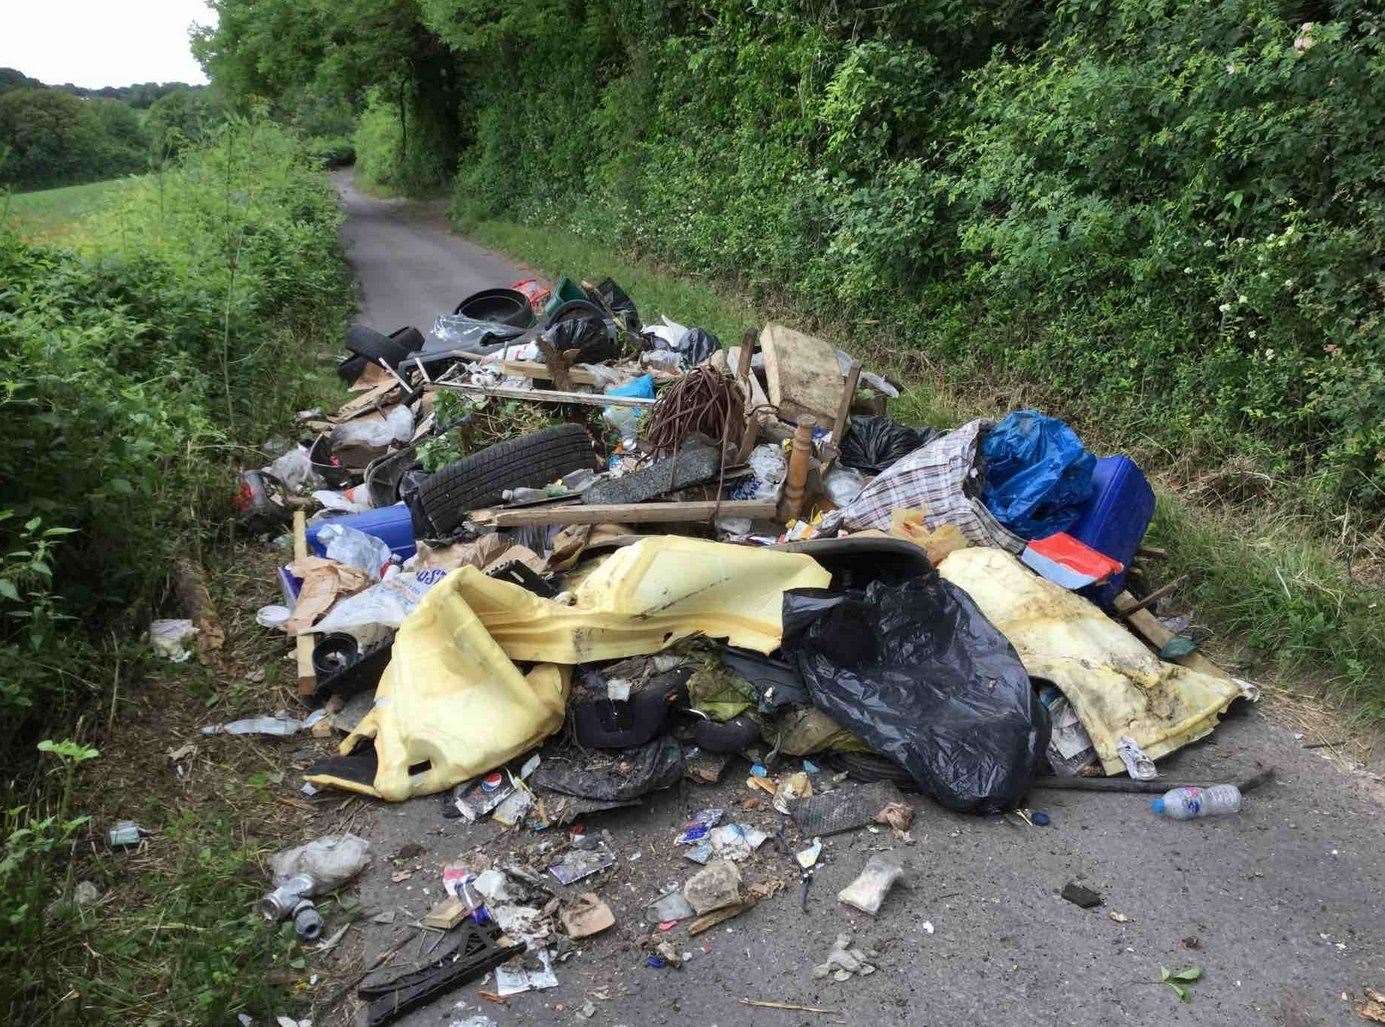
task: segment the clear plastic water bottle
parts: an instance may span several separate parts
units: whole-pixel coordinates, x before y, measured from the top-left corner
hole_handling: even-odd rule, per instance
[[[1242,809],[1242,792],[1234,785],[1222,784],[1206,788],[1193,786],[1174,788],[1150,802],[1152,810],[1169,818],[1181,820],[1236,813]]]

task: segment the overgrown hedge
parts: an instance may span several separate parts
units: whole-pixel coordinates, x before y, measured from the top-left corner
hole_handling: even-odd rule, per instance
[[[101,241],[85,253],[34,247],[0,227],[0,512],[0,626],[0,758],[9,742],[56,722],[91,700],[91,675],[64,673],[63,654],[120,619],[128,632],[157,598],[174,554],[192,552],[222,518],[234,483],[230,470],[237,447],[257,446],[271,426],[285,425],[324,339],[337,337],[349,300],[337,241],[338,209],[323,174],[289,134],[267,122],[229,124],[210,147],[187,154],[173,169],[138,186],[100,228]],[[51,576],[24,562],[52,526],[76,530],[53,540]]]
[[[1211,465],[1238,456],[1262,473],[1296,480],[1325,507],[1385,512],[1385,331],[1381,330],[1385,63],[1378,4],[1105,0],[1044,5],[943,1],[823,4],[790,0],[649,4],[621,0],[523,5],[500,14],[476,0],[420,0],[424,22],[453,48],[466,72],[470,145],[456,181],[454,211],[463,223],[491,216],[559,224],[697,272],[731,278],[839,323],[906,363],[919,352],[952,377],[1027,383],[1029,397],[1117,437]]]

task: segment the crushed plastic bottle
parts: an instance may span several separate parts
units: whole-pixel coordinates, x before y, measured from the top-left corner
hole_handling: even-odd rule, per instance
[[[1235,785],[1223,784],[1205,788],[1190,786],[1171,789],[1162,796],[1151,800],[1151,810],[1175,820],[1186,820],[1203,817],[1238,813],[1241,809],[1243,799],[1240,791]]]

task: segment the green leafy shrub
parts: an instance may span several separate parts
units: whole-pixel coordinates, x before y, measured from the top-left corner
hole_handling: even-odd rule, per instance
[[[455,181],[453,215],[465,225],[493,216],[549,224],[778,297],[839,326],[907,369],[919,350],[931,365],[999,387],[1023,382],[1032,397],[1106,439],[1148,439],[1144,460],[1174,451],[1208,466],[1244,458],[1260,473],[1292,482],[1324,522],[1343,505],[1385,513],[1385,334],[1379,314],[1385,191],[1376,172],[1385,89],[1379,15],[1371,8],[1330,8],[1311,18],[1267,0],[1196,6],[1128,0],[1034,6],[948,2],[814,5],[729,0],[708,10],[684,3],[653,6],[608,0],[574,9],[546,5],[503,13],[469,0],[424,0],[423,21],[454,49],[467,72],[469,143]],[[908,325],[900,337],[880,337],[878,324]]]
[[[290,134],[265,122],[243,121],[226,126],[209,147],[191,152],[161,176],[124,191],[119,209],[106,217],[102,243],[86,254],[34,247],[0,228],[0,410],[8,429],[0,435],[0,511],[0,554],[37,552],[39,524],[74,529],[54,552],[43,551],[54,612],[73,617],[61,637],[79,645],[78,622],[98,638],[115,619],[131,630],[157,597],[173,554],[190,550],[220,519],[231,484],[232,456],[287,421],[313,368],[306,357],[339,332],[348,300],[336,236],[339,212],[321,171]],[[62,645],[43,643],[45,672],[36,674],[23,635],[33,624],[15,618],[33,604],[5,596],[0,583],[0,677],[1,751],[49,718],[60,718],[93,698],[63,670]]]
[[[41,87],[21,87],[0,91],[0,182],[32,189],[114,177],[146,168],[148,161],[147,139],[140,116],[126,104],[113,100],[80,98],[64,91]]]
[[[407,99],[387,99],[382,91],[372,90],[361,114],[352,140],[358,177],[369,186],[409,194],[422,193],[442,185],[448,177],[447,159],[451,152],[451,143],[440,145],[435,126],[419,118],[420,108]]]

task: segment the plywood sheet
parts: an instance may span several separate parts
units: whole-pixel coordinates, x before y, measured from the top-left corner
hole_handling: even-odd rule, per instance
[[[835,348],[824,340],[780,325],[771,324],[762,329],[759,348],[763,351],[768,397],[777,406],[782,419],[792,422],[802,415],[809,415],[822,427],[829,428],[834,422],[845,387]]]

